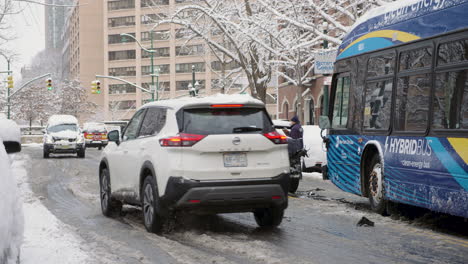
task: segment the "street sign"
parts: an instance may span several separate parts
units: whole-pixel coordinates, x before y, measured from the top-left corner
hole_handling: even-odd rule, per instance
[[[324,80],[324,85],[326,85],[330,86],[332,82],[332,78],[330,75],[329,77],[325,77]]]
[[[315,74],[332,74],[333,72],[333,68],[336,57],[337,51],[335,50],[323,50],[319,52],[318,52],[316,56],[315,57],[315,66],[314,70]]]

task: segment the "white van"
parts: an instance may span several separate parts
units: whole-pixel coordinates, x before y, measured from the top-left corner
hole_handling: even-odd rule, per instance
[[[81,158],[85,158],[85,141],[78,124],[78,120],[74,116],[68,115],[54,115],[50,117],[44,132],[43,145],[44,143],[43,152],[44,158],[48,158],[51,153],[55,154],[76,153]]]

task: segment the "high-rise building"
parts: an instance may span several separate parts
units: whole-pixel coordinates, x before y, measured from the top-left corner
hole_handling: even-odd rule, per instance
[[[154,86],[159,87],[158,91],[155,95],[156,100],[187,96],[193,81],[193,71],[200,95],[220,93],[223,80],[222,68],[228,71],[236,66],[232,64],[226,64],[222,67],[203,40],[199,38],[190,38],[192,34],[188,31],[172,24],[164,24],[154,28],[155,23],[159,20],[167,17],[179,7],[192,2],[192,0],[110,0],[106,1],[90,1],[89,4],[73,8],[66,23],[67,30],[63,38],[66,44],[63,49],[64,61],[68,61],[64,67],[69,74],[69,79],[79,78],[83,85],[89,85],[96,74],[111,76],[127,81],[149,90],[154,80]],[[129,119],[138,107],[151,100],[151,94],[138,89],[131,85],[116,79],[101,79],[102,95],[88,95],[100,108],[104,114],[102,118],[108,120]],[[246,83],[236,83],[230,86],[229,93],[238,93]],[[141,48],[134,38],[136,38],[144,48],[151,49],[152,43],[154,48],[153,60],[150,53]],[[152,61],[158,76],[152,75]],[[134,37],[122,36],[122,32]]]
[[[189,95],[188,87],[192,84],[192,66],[195,72],[195,79],[199,86],[200,92],[204,94],[213,94],[212,83],[217,82],[217,77],[211,69],[219,66],[213,59],[210,51],[202,39],[193,39],[187,42],[188,32],[170,24],[161,25],[153,29],[154,24],[159,20],[165,18],[178,7],[191,1],[179,0],[119,0],[107,2],[107,11],[104,15],[104,33],[105,37],[104,54],[105,58],[104,69],[105,74],[125,79],[145,88],[150,88],[152,83],[151,70],[151,54],[145,51],[130,37],[121,37],[120,33],[126,33],[134,36],[146,48],[150,48],[152,36],[155,50],[154,57],[155,68],[159,70],[159,77],[155,77],[159,82],[159,91],[155,96],[159,99],[164,99]],[[126,119],[130,117],[134,110],[152,98],[150,94],[116,80],[104,80],[106,112],[108,119]]]
[[[104,11],[104,1],[88,1],[87,4],[78,5],[70,9],[64,24],[65,30],[61,36],[64,41],[62,52],[62,65],[64,78],[70,80],[78,80],[83,87],[90,87],[93,80],[95,80],[95,75],[103,72],[104,66],[104,57],[103,53],[104,45],[104,27],[102,18]],[[103,112],[104,100],[102,95],[91,94],[91,90],[88,88],[88,100],[97,105],[97,109],[88,109],[99,112]],[[81,122],[89,118],[89,116],[79,116]]]
[[[69,10],[71,5],[76,1],[74,0],[45,0],[45,31],[46,35],[45,40],[45,45],[46,49],[62,49],[63,45],[62,35],[65,28],[66,15]]]

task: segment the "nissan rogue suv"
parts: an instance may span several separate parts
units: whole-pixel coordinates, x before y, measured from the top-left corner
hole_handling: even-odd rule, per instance
[[[262,102],[247,95],[220,95],[211,97],[168,100],[149,103],[138,110],[121,134],[117,131],[111,131],[108,136],[109,144],[103,151],[99,169],[100,195],[103,215],[110,216],[119,211],[124,203],[142,206],[145,227],[148,231],[159,233],[174,211],[182,210],[197,214],[207,214],[245,212],[252,212],[259,226],[276,226],[281,223],[284,211],[288,206],[289,164],[286,137],[276,132]]]

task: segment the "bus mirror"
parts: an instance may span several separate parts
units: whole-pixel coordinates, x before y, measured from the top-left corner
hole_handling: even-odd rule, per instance
[[[319,126],[322,130],[325,129],[329,129],[330,127],[330,121],[328,117],[329,116],[320,116],[319,122]]]

